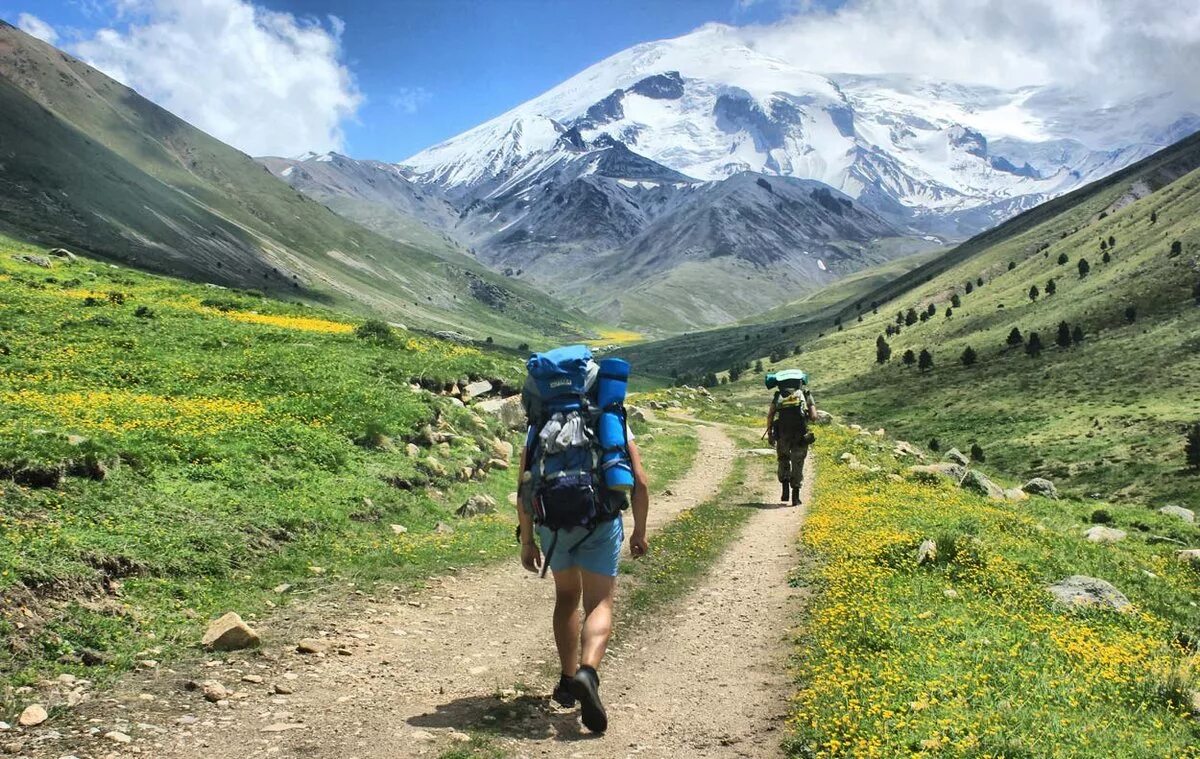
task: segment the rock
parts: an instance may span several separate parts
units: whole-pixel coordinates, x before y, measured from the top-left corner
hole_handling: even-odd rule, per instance
[[[906,441],[897,441],[893,449],[893,453],[898,457],[912,457],[920,459],[924,458],[923,453],[913,445]]]
[[[81,648],[79,652],[80,661],[86,666],[103,666],[111,662],[111,656],[98,650],[89,648]]]
[[[943,589],[943,595],[948,599],[957,599],[959,594],[955,589],[951,588]]]
[[[412,443],[408,443],[405,448],[406,455],[410,458],[416,458],[420,456],[421,450],[416,444]]]
[[[963,489],[983,495],[993,500],[1005,500],[1004,490],[985,475],[973,469],[968,471],[960,485]]]
[[[916,465],[909,467],[908,471],[921,479],[931,480],[935,481],[940,478],[950,480],[957,486],[967,474],[967,469],[961,465],[949,462],[941,462],[928,465]]]
[[[1114,543],[1125,539],[1128,535],[1125,531],[1100,525],[1095,525],[1084,532],[1085,536],[1088,541],[1095,543]]]
[[[407,533],[408,529],[404,525],[396,524],[391,524],[390,528],[393,534],[400,535]]]
[[[54,248],[49,251],[49,255],[56,258],[62,258],[69,262],[74,262],[77,260],[77,256],[70,251],[64,248]]]
[[[524,430],[527,426],[527,421],[524,409],[522,405],[520,395],[515,395],[508,398],[501,399],[497,398],[480,402],[474,405],[477,410],[488,413],[496,417],[509,430]]]
[[[121,744],[128,744],[132,742],[132,738],[127,734],[119,731],[114,730],[104,734],[104,738],[110,741]]]
[[[1038,477],[1032,479],[1025,484],[1022,488],[1026,493],[1053,499],[1058,499],[1058,492],[1054,483],[1047,479]]]
[[[305,654],[316,654],[323,653],[328,649],[328,644],[319,639],[313,638],[305,638],[297,642],[296,649],[298,653]]]
[[[447,524],[439,521],[435,526],[433,533],[440,534],[446,535],[454,533],[454,528]]]
[[[469,743],[471,739],[470,735],[453,729],[447,735],[452,742],[461,743]]]
[[[849,425],[849,430],[856,432],[863,432],[863,427],[857,423],[853,423]]]
[[[489,459],[485,465],[487,469],[492,470],[496,469],[501,470],[508,470],[510,466],[509,462],[501,459]]]
[[[1183,550],[1177,551],[1176,556],[1179,561],[1193,564],[1194,565],[1200,565],[1200,549],[1187,549]]]
[[[484,380],[472,382],[462,388],[462,400],[468,401],[480,396],[490,393],[494,388],[491,382]]]
[[[150,670],[157,669],[159,663],[155,660],[149,659],[141,660],[137,663],[139,668],[144,669]]]
[[[273,588],[273,592],[280,594],[285,593],[291,589],[292,585],[288,583],[281,583]]]
[[[519,501],[519,494],[516,492],[510,492],[507,497],[508,503],[514,507],[518,505]]]
[[[501,459],[507,462],[512,460],[514,452],[514,447],[512,443],[506,440],[494,439],[489,444],[493,458]]]
[[[463,481],[469,481],[474,478],[475,472],[474,468],[468,466],[460,469],[459,474],[459,479]]]
[[[1193,510],[1176,505],[1169,505],[1158,509],[1159,513],[1169,516],[1175,517],[1187,523],[1195,523],[1195,514]]]
[[[1029,498],[1028,494],[1020,488],[1004,489],[1004,496],[1007,501],[1018,502],[1027,501]]]
[[[247,674],[240,679],[244,682],[255,684],[260,684],[264,682],[264,678],[260,675],[254,674]]]
[[[14,256],[14,259],[20,261],[47,269],[52,268],[52,263],[49,257],[32,255],[20,255],[18,256]]]
[[[49,717],[48,713],[43,705],[35,703],[26,707],[18,717],[17,724],[22,727],[31,727],[39,725],[45,722]]]
[[[0,720],[0,732],[4,732],[10,730],[12,726],[8,723]]]
[[[853,466],[859,463],[857,457],[853,454],[849,452],[843,452],[839,458],[840,461],[848,466]]]
[[[937,552],[936,543],[931,539],[924,539],[917,550],[917,564],[921,565],[928,562],[931,563],[936,560]]]
[[[951,448],[944,456],[945,460],[965,466],[969,466],[970,462],[969,458],[956,448]]]
[[[868,472],[877,471],[877,469],[868,466],[857,461],[852,461],[847,466],[850,470],[860,472]]]
[[[82,445],[88,441],[87,437],[74,434],[67,434],[66,440],[69,445],[76,446]]]
[[[768,457],[776,456],[776,451],[772,448],[757,448],[753,449],[750,449],[746,452],[750,455]]]
[[[456,512],[459,517],[466,518],[492,513],[495,511],[497,504],[494,498],[485,494],[477,494],[470,497]]]
[[[636,406],[628,405],[626,407],[627,418],[642,423],[647,423],[648,419],[644,410]]]
[[[896,482],[903,482],[903,477],[893,472],[889,472],[886,476],[889,481]]]
[[[460,399],[456,397],[450,397],[449,402],[456,408],[465,408],[466,404]]]
[[[200,689],[205,699],[211,703],[216,703],[228,699],[231,694],[220,682],[213,680],[208,680],[200,684]]]
[[[435,476],[444,476],[446,473],[445,467],[440,460],[433,456],[429,456],[423,460],[423,464],[426,470],[431,474]]]
[[[1104,580],[1081,575],[1072,575],[1047,588],[1059,603],[1069,608],[1076,608],[1095,605],[1107,606],[1117,610],[1123,610],[1130,607],[1130,601],[1110,583]]]
[[[273,692],[278,695],[290,695],[294,694],[294,689],[290,685],[283,683],[275,683],[273,686]]]
[[[883,428],[879,428],[871,433],[876,437],[884,437],[886,434],[886,430]]]
[[[259,635],[243,621],[241,617],[236,612],[230,611],[211,623],[208,627],[202,639],[202,645],[209,650],[222,651],[233,651],[253,647],[259,645],[260,641]]]
[[[820,425],[826,425],[831,424],[833,420],[833,416],[828,412],[819,409],[815,411],[814,418],[815,416],[814,423]]]

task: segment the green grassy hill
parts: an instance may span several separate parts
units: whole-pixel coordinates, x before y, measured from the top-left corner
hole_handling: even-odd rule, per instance
[[[1183,425],[1200,421],[1200,175],[1200,138],[1190,138],[1113,178],[1032,211],[867,295],[822,313],[800,333],[785,336],[803,351],[785,361],[809,370],[821,405],[923,445],[936,438],[944,449],[980,444],[990,465],[1019,476],[1045,475],[1078,493],[1161,504],[1175,502],[1195,506],[1200,477],[1185,469]],[[934,364],[927,372],[902,361],[906,350],[917,356],[928,349]],[[899,335],[886,335],[887,326],[908,321],[909,308],[916,314],[933,309],[931,318],[901,325]],[[883,336],[892,352],[884,365],[876,364],[876,339]],[[1027,339],[1036,331],[1044,348],[1036,357],[1026,353]],[[1081,340],[1055,345],[1061,323],[1070,335],[1078,328]],[[748,398],[763,394],[757,376],[744,381]],[[1023,335],[1020,344],[1008,345],[1007,339],[1014,327]],[[960,359],[969,346],[977,357],[968,367]],[[1088,260],[1088,274],[1080,276],[1080,260]],[[773,343],[767,342],[753,352],[760,357]]]
[[[0,232],[47,246],[61,245],[79,252],[149,270],[222,285],[249,288],[370,311],[425,328],[457,330],[512,342],[574,333],[587,319],[537,292],[493,274],[463,257],[443,256],[372,233],[285,185],[252,159],[196,129],[94,69],[0,21],[0,145],[4,146],[0,176]]]

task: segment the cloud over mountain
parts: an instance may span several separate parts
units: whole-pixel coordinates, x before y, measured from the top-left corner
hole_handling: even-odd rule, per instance
[[[341,20],[333,16],[323,21],[272,11],[242,0],[119,0],[120,22],[68,47],[73,53],[207,132],[251,154],[298,154],[308,150],[338,150],[344,148],[343,123],[354,116],[363,99],[348,68],[341,62]]]

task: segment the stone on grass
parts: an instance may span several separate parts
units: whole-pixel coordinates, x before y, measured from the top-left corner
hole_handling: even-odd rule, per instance
[[[1185,549],[1177,552],[1176,556],[1179,561],[1200,566],[1200,549]]]
[[[1097,578],[1081,575],[1072,575],[1046,588],[1060,604],[1070,609],[1100,605],[1119,610],[1123,610],[1130,607],[1130,601],[1109,582]]]
[[[643,423],[647,423],[647,417],[644,410],[636,406],[626,406],[627,416],[629,419]]]
[[[390,527],[393,534],[399,535],[407,533],[408,531],[407,527],[403,525],[397,524],[391,524]]]
[[[505,440],[496,439],[490,442],[491,453],[493,458],[501,459],[506,462],[510,461],[514,452],[514,448],[512,443]]]
[[[857,457],[853,454],[849,452],[843,452],[839,458],[840,461],[848,466],[852,466],[855,464],[859,463]]]
[[[408,443],[405,448],[406,454],[409,458],[416,458],[420,456],[421,450],[416,444],[412,443]]]
[[[834,417],[829,412],[818,409],[814,415],[814,423],[820,425],[827,425],[832,423]]]
[[[455,513],[460,517],[466,518],[493,513],[497,506],[495,499],[488,495],[484,494],[477,494],[470,497]]]
[[[454,528],[446,523],[439,521],[435,526],[433,532],[437,534],[454,534]]]
[[[917,564],[920,565],[927,563],[931,563],[935,561],[937,556],[937,550],[936,543],[931,539],[924,539],[917,550]]]
[[[1022,489],[1027,493],[1031,495],[1035,495],[1054,499],[1058,499],[1058,492],[1054,483],[1048,479],[1037,477],[1027,482]]]
[[[511,430],[519,430],[525,427],[527,423],[525,412],[518,394],[505,399],[495,398],[477,403],[474,407],[479,411],[488,413],[494,416],[507,428]]]
[[[948,462],[942,462],[928,465],[916,465],[909,467],[908,471],[919,478],[929,480],[935,480],[942,478],[952,481],[955,485],[960,484],[967,473],[966,468],[960,465]]]
[[[1004,490],[1004,495],[1006,500],[1014,502],[1018,502],[1027,501],[1029,498],[1028,494],[1021,488],[1012,488]]]
[[[968,471],[960,484],[962,488],[985,496],[993,500],[1005,500],[1004,490],[985,475],[977,470],[972,469]]]
[[[260,643],[260,639],[256,631],[249,627],[236,612],[230,611],[212,622],[208,627],[202,639],[202,645],[209,650],[224,651],[234,651],[256,646]]]
[[[1195,514],[1193,510],[1176,505],[1169,505],[1158,509],[1159,513],[1169,516],[1175,517],[1187,523],[1195,523]]]
[[[493,386],[491,382],[484,380],[473,382],[468,384],[462,388],[462,400],[467,401],[489,393],[493,390]]]
[[[1088,541],[1095,543],[1114,543],[1125,539],[1128,535],[1125,531],[1100,525],[1096,525],[1086,530],[1085,536]]]
[[[969,458],[956,448],[952,448],[946,453],[944,458],[948,461],[959,464],[963,466],[968,466],[970,462]]]
[[[35,703],[28,706],[19,715],[17,725],[24,727],[31,727],[39,725],[46,721],[49,715],[47,711],[43,705]]]
[[[905,441],[897,441],[892,452],[898,457],[912,457],[920,459],[924,458],[923,453],[909,442]]]

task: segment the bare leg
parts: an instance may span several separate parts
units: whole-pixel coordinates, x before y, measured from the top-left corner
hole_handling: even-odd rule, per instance
[[[605,653],[612,628],[613,595],[617,578],[581,571],[582,583],[582,596],[585,614],[582,635],[582,664],[597,669]]]
[[[553,621],[554,634],[561,665],[561,673],[572,677],[578,669],[580,658],[580,625],[579,608],[581,596],[581,573],[577,567],[553,573],[556,594]]]

